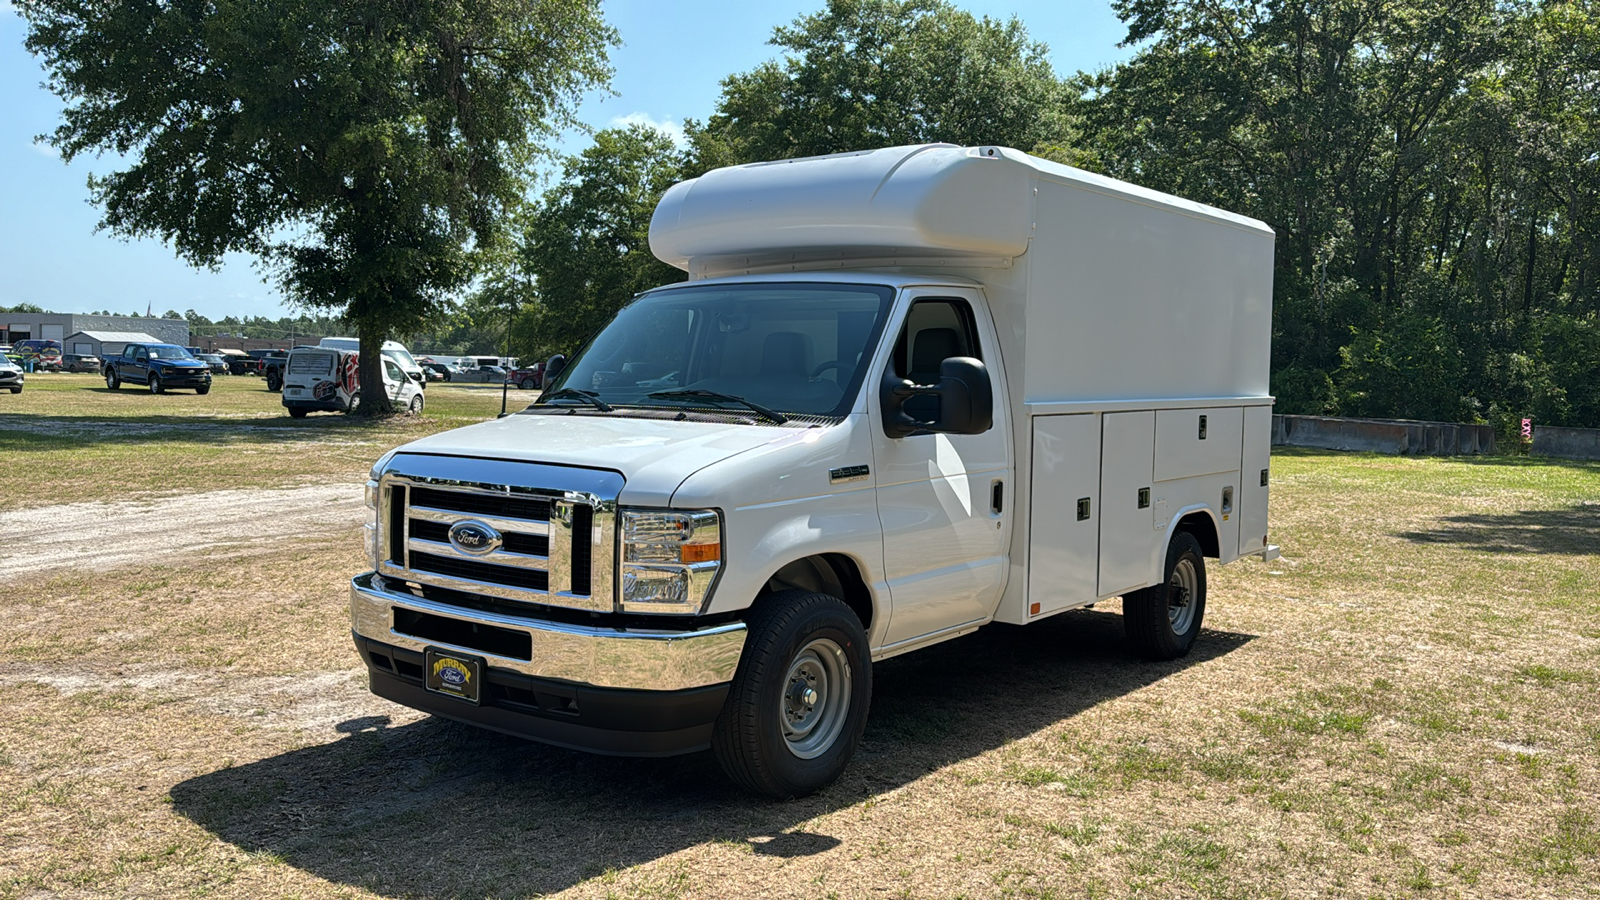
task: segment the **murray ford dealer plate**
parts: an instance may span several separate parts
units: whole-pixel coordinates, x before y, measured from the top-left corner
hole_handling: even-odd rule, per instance
[[[425,652],[425,686],[430,691],[450,696],[476,704],[480,702],[484,665],[482,659],[429,647]]]

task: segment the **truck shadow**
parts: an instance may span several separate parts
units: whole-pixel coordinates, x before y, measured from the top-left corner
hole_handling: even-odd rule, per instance
[[[1434,528],[1422,531],[1403,532],[1397,536],[1416,543],[1433,544],[1454,544],[1479,552],[1523,554],[1528,553],[1548,553],[1578,555],[1592,555],[1600,551],[1600,505],[1588,504],[1560,509],[1523,510],[1500,514],[1468,514],[1442,517]]]
[[[1230,653],[1253,636],[1206,631],[1188,657],[1171,663],[1148,664],[1130,657],[1123,647],[1120,615],[1082,609],[1026,628],[999,626],[875,666],[875,700],[866,737],[842,780],[814,797],[779,804],[740,793],[724,779],[709,753],[659,760],[606,758],[534,744],[435,719],[390,728],[386,716],[343,722],[347,738],[188,779],[171,789],[175,810],[220,838],[251,852],[266,852],[319,877],[385,894],[440,898],[556,892],[611,869],[619,870],[708,842],[747,844],[757,854],[799,858],[832,849],[840,841],[796,826],[1060,722],[1104,702]]]

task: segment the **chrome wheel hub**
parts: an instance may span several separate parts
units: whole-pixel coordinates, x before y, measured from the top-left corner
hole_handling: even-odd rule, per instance
[[[1193,602],[1198,588],[1198,573],[1192,560],[1188,558],[1179,559],[1169,580],[1167,593],[1169,622],[1174,634],[1183,635],[1193,626],[1195,617],[1195,606]]]
[[[787,672],[779,709],[785,745],[798,758],[809,759],[819,756],[831,748],[843,728],[848,713],[853,676],[841,647],[831,639],[819,638],[805,645],[792,661]]]

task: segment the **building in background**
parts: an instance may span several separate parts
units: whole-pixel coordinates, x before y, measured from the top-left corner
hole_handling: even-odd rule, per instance
[[[20,340],[37,339],[62,341],[64,353],[84,355],[67,343],[67,337],[81,333],[104,332],[142,335],[163,342],[189,346],[189,323],[184,319],[65,313],[32,313],[10,312],[0,314],[0,343],[13,344]]]
[[[147,333],[139,332],[79,331],[69,335],[63,343],[63,353],[77,356],[94,356],[104,360],[110,357],[120,355],[127,344],[134,343],[176,343],[159,339]]]

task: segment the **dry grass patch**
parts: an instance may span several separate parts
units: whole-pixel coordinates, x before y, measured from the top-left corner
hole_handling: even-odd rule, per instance
[[[7,508],[229,489],[273,487],[362,479],[373,460],[390,448],[424,435],[493,417],[500,410],[500,392],[493,386],[435,384],[426,391],[427,414],[377,422],[321,413],[302,420],[290,420],[281,404],[281,395],[266,391],[262,379],[250,376],[219,377],[205,397],[190,392],[154,395],[140,389],[107,390],[96,375],[51,373],[31,376],[23,395],[6,395],[0,406],[0,493]],[[509,410],[522,409],[537,396],[535,392],[509,391]],[[248,510],[224,510],[219,515],[248,515]]]
[[[1188,659],[1154,666],[1127,657],[1116,602],[1023,628],[1000,627],[879,665],[872,718],[858,759],[839,783],[812,798],[776,805],[734,793],[706,757],[623,761],[543,747],[419,716],[368,696],[348,636],[343,582],[362,565],[350,523],[243,550],[223,561],[170,556],[135,568],[13,579],[0,599],[6,729],[0,733],[0,896],[40,895],[759,897],[1575,897],[1599,895],[1600,687],[1600,527],[1585,504],[1600,495],[1600,467],[1543,462],[1412,460],[1295,452],[1274,458],[1274,536],[1286,558],[1212,570],[1208,630]]]

